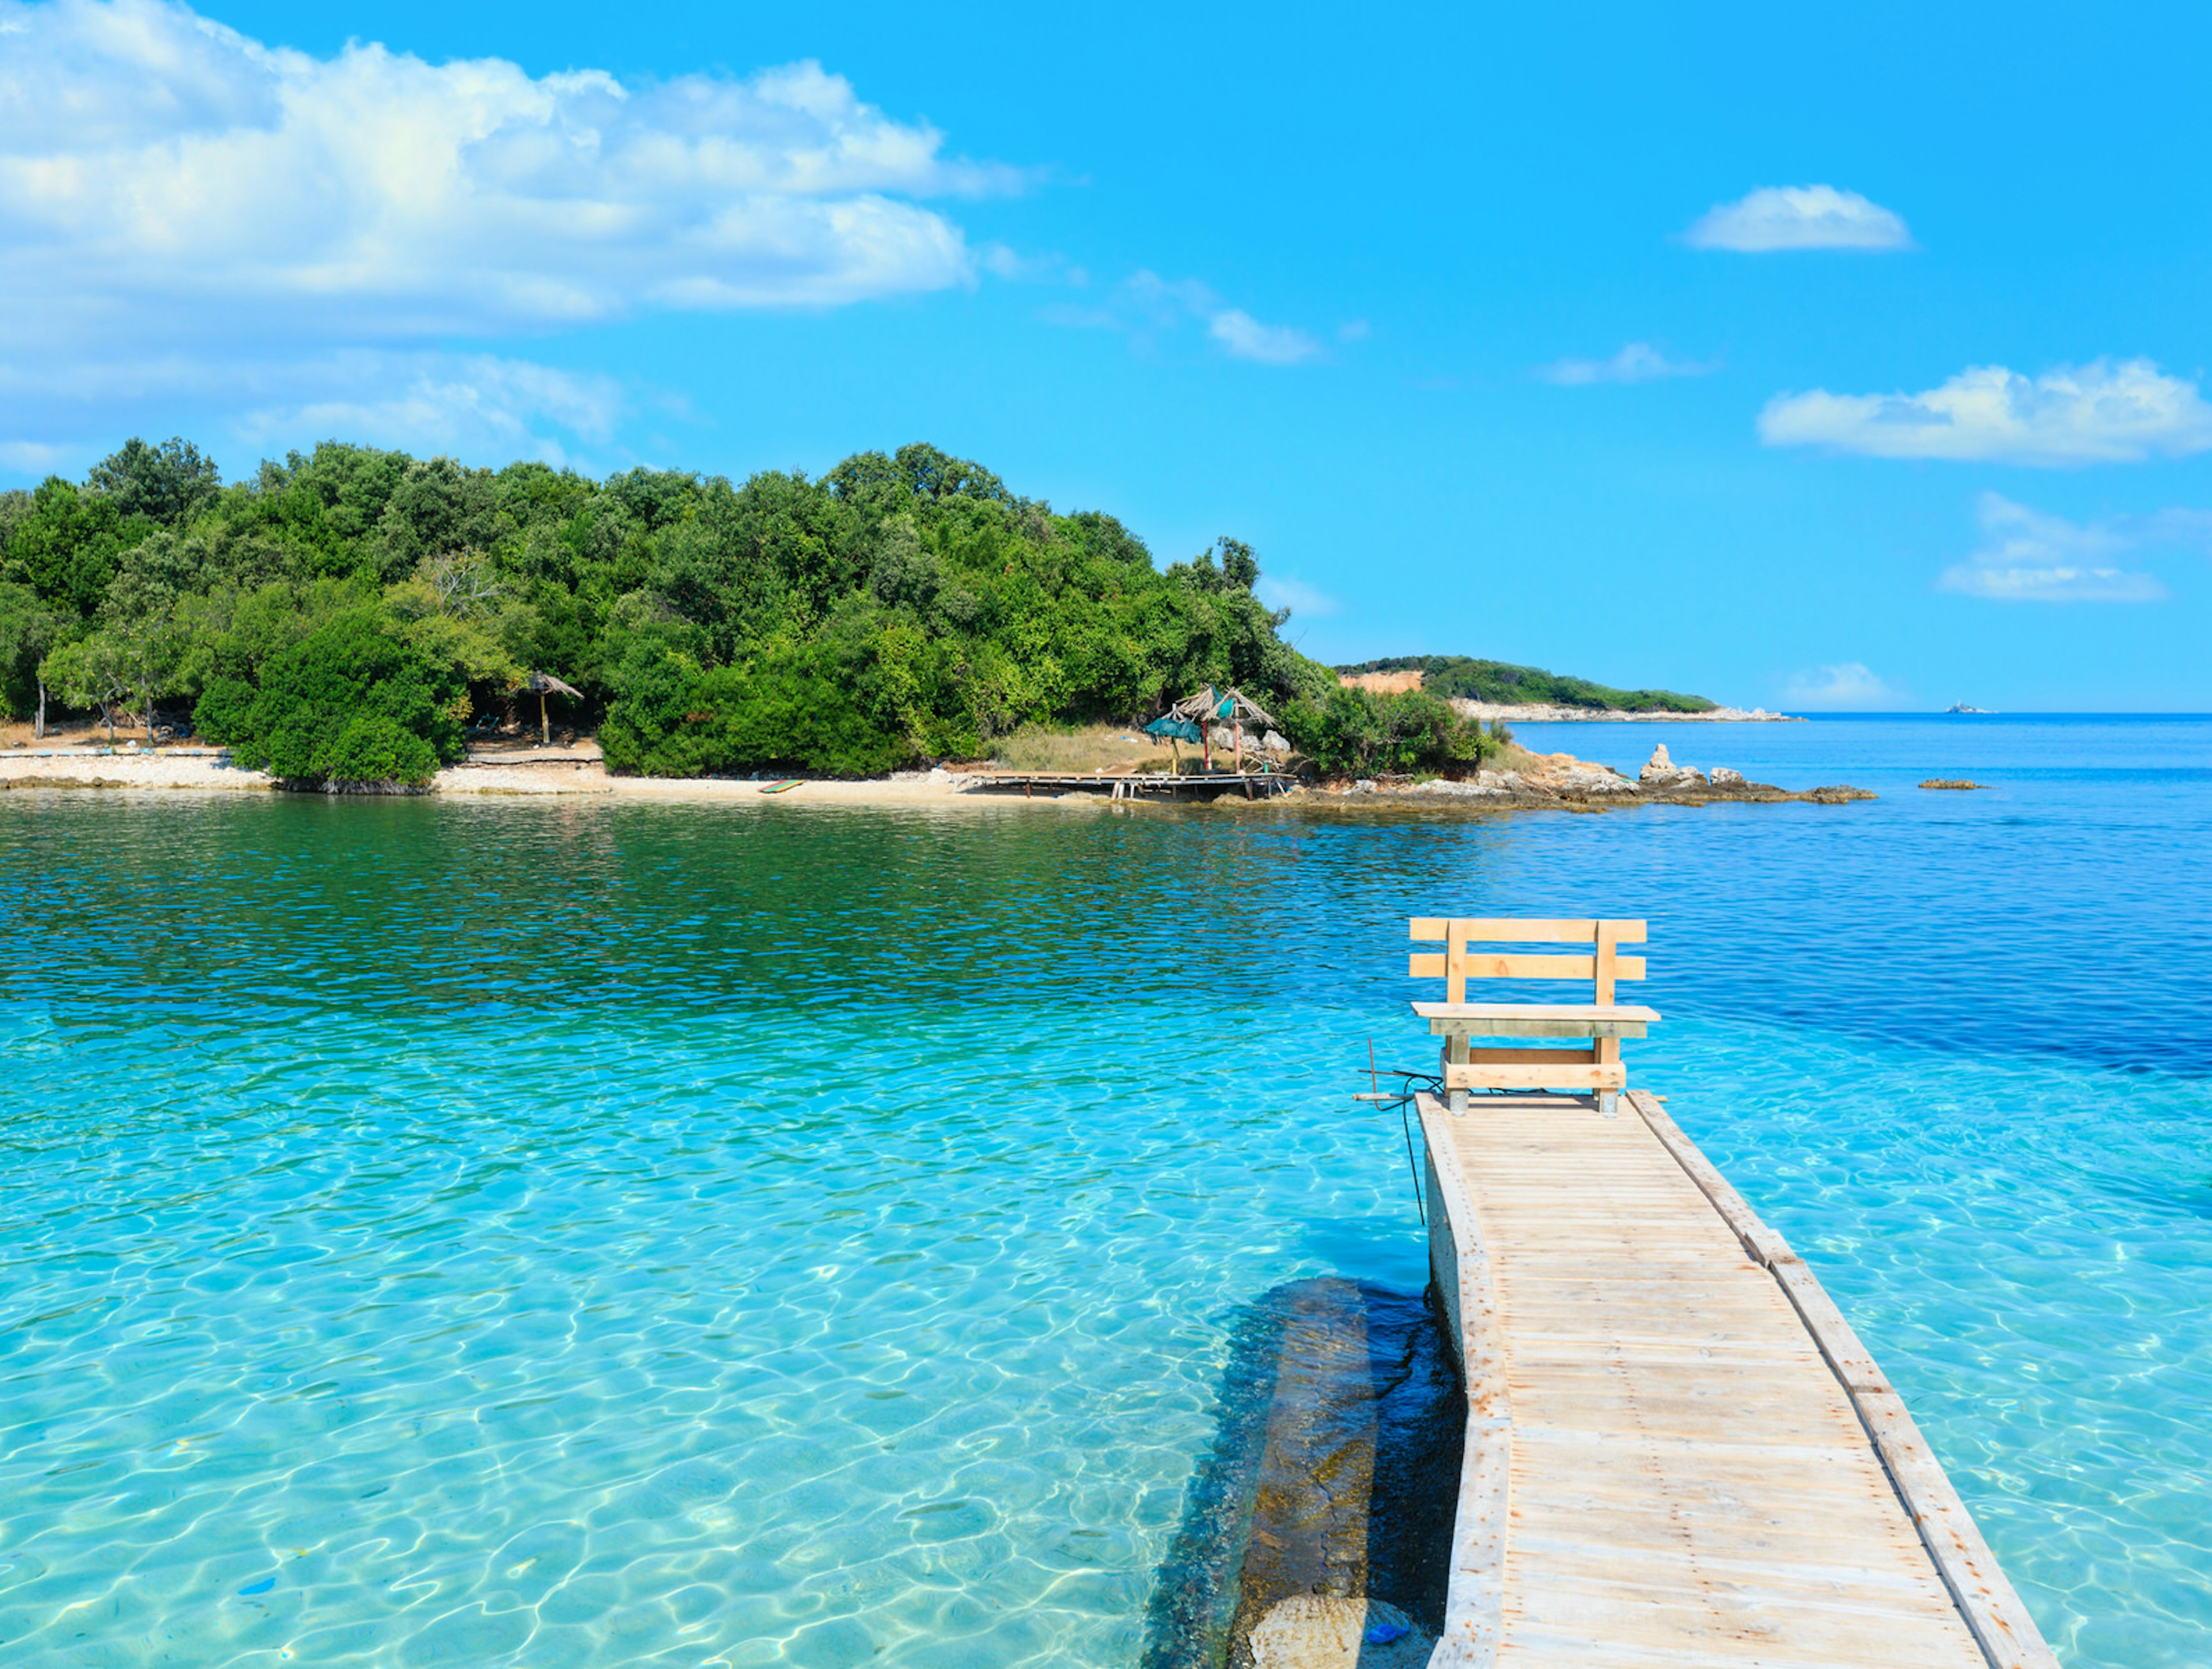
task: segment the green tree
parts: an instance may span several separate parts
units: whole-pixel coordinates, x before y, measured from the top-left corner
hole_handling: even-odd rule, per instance
[[[99,709],[107,729],[110,747],[115,741],[115,706],[132,692],[134,673],[129,646],[106,632],[94,631],[61,644],[48,653],[40,665],[37,676],[70,706]]]
[[[220,477],[214,462],[203,457],[193,445],[174,437],[155,447],[136,437],[88,471],[87,487],[111,500],[122,517],[139,516],[167,527],[181,528],[215,501],[221,491]]]
[[[201,543],[163,530],[124,555],[107,588],[100,610],[100,631],[124,660],[133,691],[138,696],[149,745],[155,740],[155,701],[172,691],[185,642],[176,616],[180,600],[191,592],[205,567],[206,549]]]
[[[45,736],[46,685],[39,677],[40,665],[58,641],[64,622],[28,586],[0,582],[0,700],[12,716],[34,715],[34,737]]]
[[[97,493],[88,493],[55,476],[34,489],[27,512],[18,519],[6,549],[4,579],[30,586],[43,599],[86,618],[95,612],[123,551],[155,530],[152,522],[140,515],[125,516],[112,499]]]

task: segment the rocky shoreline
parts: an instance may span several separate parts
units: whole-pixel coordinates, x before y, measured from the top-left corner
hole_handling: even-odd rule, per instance
[[[1731,707],[1720,707],[1697,713],[1663,711],[1636,712],[1545,704],[1511,705],[1487,703],[1455,696],[1448,703],[1461,716],[1486,722],[1527,723],[1726,723],[1806,722],[1801,716],[1769,712],[1760,707],[1747,710]]]
[[[1569,755],[1517,755],[1515,769],[1482,770],[1462,780],[1370,780],[1297,786],[1258,804],[1396,804],[1431,809],[1601,810],[1650,804],[1805,802],[1835,804],[1875,796],[1846,785],[1796,791],[1749,780],[1723,767],[1707,772],[1674,764],[1662,743],[1635,780]],[[760,780],[613,777],[587,746],[476,758],[440,771],[427,792],[436,794],[601,795],[660,799],[756,799],[769,785]],[[219,750],[102,751],[0,755],[0,790],[83,789],[184,792],[272,792],[283,786],[264,773],[236,768]],[[1019,774],[938,770],[899,773],[883,780],[807,780],[785,804],[897,804],[1018,798]],[[1026,801],[1041,804],[1107,801],[1115,779],[1102,776],[1097,784]],[[1248,802],[1233,794],[1219,803],[1237,808]]]
[[[1465,780],[1397,784],[1366,779],[1317,791],[1346,800],[1398,801],[1412,804],[1467,804],[1502,810],[1527,809],[1607,810],[1648,804],[1703,805],[1723,803],[1809,803],[1833,804],[1876,798],[1871,792],[1841,784],[1795,791],[1747,780],[1741,773],[1723,766],[1709,771],[1674,763],[1662,743],[1634,779],[1564,753],[1528,756],[1534,762],[1506,771],[1481,770]]]

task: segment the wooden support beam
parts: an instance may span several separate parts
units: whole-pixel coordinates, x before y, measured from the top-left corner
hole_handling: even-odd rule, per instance
[[[1459,1065],[1445,1064],[1444,1085],[1448,1090],[1455,1089],[1618,1090],[1626,1088],[1626,1067],[1618,1063],[1608,1065]]]

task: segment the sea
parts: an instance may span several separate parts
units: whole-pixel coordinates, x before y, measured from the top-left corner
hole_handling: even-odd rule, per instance
[[[1802,1252],[1890,1375],[2068,1669],[2179,1669],[2212,1660],[2212,719],[2002,715],[1826,718],[1803,724],[1525,726],[1520,739],[1634,769],[1652,749],[1794,788],[1849,782],[1874,801],[1486,816],[1352,801],[1186,810],[1014,802],[859,810],[781,798],[733,803],[9,792],[0,803],[0,1661],[19,1669],[100,1665],[1133,1666],[1150,1654],[1243,1320],[1285,1284],[1330,1276],[1418,1298],[1425,1247],[1399,1115],[1352,1098],[1379,1069],[1428,1067],[1432,1042],[1407,1011],[1407,918],[1437,913],[1646,918],[1654,1029],[1626,1059],[1735,1185]]]

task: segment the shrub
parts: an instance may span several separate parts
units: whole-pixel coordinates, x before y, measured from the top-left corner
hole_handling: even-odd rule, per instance
[[[208,681],[194,709],[194,725],[199,737],[219,745],[228,745],[246,733],[256,692],[252,683],[241,678],[218,675]]]
[[[393,633],[381,609],[368,607],[339,615],[266,663],[252,700],[241,712],[235,679],[211,680],[198,721],[228,734],[237,762],[301,784],[396,781],[417,786],[428,781],[440,762],[459,757],[466,694],[455,671],[434,665]]]
[[[832,677],[816,656],[789,649],[764,654],[751,665],[701,671],[686,656],[663,647],[627,660],[617,680],[622,691],[601,731],[602,750],[611,768],[649,775],[684,776],[776,767],[852,777],[880,774],[904,762],[910,751],[902,738],[874,718],[848,683]]]
[[[424,783],[434,774],[440,761],[428,743],[388,716],[366,715],[356,718],[319,750],[314,762],[319,776],[327,781],[349,784]]]
[[[1366,774],[1403,772],[1462,773],[1503,750],[1504,743],[1484,734],[1478,722],[1462,719],[1444,702],[1418,690],[1380,696],[1363,689],[1339,686],[1328,690],[1321,701],[1301,699],[1286,705],[1282,716],[1286,737],[1322,774]]]

